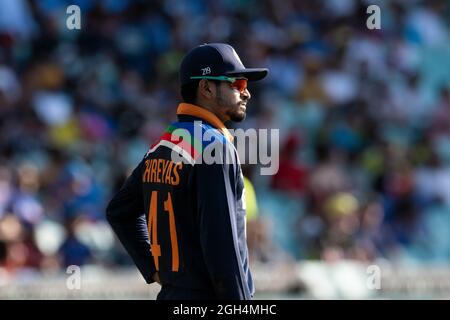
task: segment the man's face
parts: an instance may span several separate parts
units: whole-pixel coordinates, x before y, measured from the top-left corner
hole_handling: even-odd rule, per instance
[[[215,107],[216,115],[224,122],[230,120],[236,122],[240,122],[244,120],[246,116],[246,106],[251,96],[247,88],[241,93],[238,89],[231,87],[229,82],[225,81],[221,81],[217,86],[216,101],[215,99],[216,109]]]

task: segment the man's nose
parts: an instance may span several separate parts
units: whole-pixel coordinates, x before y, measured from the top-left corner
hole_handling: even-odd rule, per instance
[[[244,100],[249,100],[251,97],[251,95],[247,87],[242,93],[241,95],[247,98]]]

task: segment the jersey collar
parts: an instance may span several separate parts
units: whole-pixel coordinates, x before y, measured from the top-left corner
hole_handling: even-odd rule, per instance
[[[186,103],[180,103],[177,109],[177,115],[188,115],[192,116],[197,117],[209,123],[220,131],[221,131],[224,136],[231,142],[233,141],[233,137],[229,131],[222,122],[216,115],[209,111],[205,109],[195,105]]]

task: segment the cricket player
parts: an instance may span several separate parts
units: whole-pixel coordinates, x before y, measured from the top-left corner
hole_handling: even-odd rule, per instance
[[[187,53],[181,64],[179,72],[183,102],[177,108],[178,121],[170,124],[160,138],[151,147],[107,207],[107,218],[113,229],[142,274],[147,283],[158,282],[162,287],[156,299],[224,299],[247,300],[254,296],[254,286],[250,270],[246,237],[246,219],[244,183],[237,152],[233,144],[233,137],[225,126],[228,121],[240,122],[245,119],[247,104],[251,97],[247,85],[248,81],[256,81],[264,78],[269,70],[264,68],[245,68],[233,47],[222,43],[211,43],[198,46]]]

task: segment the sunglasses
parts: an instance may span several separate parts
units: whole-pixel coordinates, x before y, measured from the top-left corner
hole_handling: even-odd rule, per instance
[[[213,80],[226,81],[230,83],[230,87],[238,90],[241,94],[247,89],[247,85],[248,79],[244,78],[238,78],[223,76],[193,76],[189,78],[192,79],[206,79]]]

